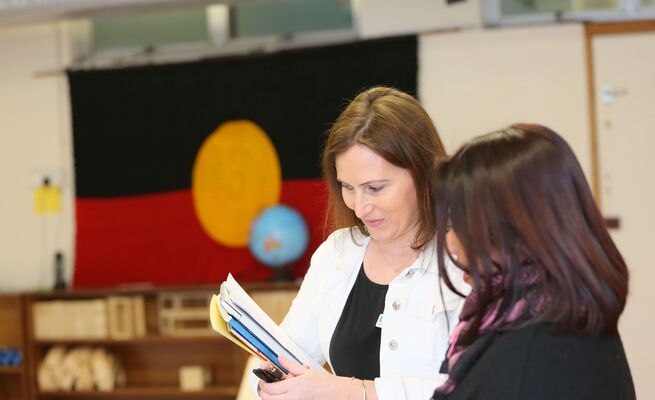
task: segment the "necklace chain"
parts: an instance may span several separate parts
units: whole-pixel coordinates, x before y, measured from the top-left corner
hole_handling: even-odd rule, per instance
[[[405,268],[402,264],[405,264],[400,262],[401,266],[400,267],[396,267],[393,263],[391,263],[385,254],[383,246],[376,242],[377,247],[378,245],[379,251],[387,265],[387,267],[391,269],[395,272],[397,273],[401,271],[401,270]],[[410,258],[414,258],[415,254],[412,254]]]

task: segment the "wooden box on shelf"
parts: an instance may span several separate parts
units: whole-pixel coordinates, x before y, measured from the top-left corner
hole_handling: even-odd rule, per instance
[[[208,367],[195,365],[197,366],[181,366],[179,372],[179,380],[180,388],[184,391],[195,391],[202,390],[210,384],[212,378],[211,369]]]
[[[103,299],[92,299],[88,300],[69,300],[63,301],[55,300],[34,302],[32,309],[34,332],[34,337],[38,339],[57,339],[66,338],[89,339],[100,339],[108,337],[107,302]]]
[[[109,296],[107,299],[107,309],[109,333],[109,337],[113,339],[130,339],[135,336],[134,321],[133,302],[131,296]]]
[[[94,290],[84,289],[45,293],[26,294],[25,305],[27,326],[28,354],[31,360],[28,386],[32,392],[32,399],[93,399],[97,398],[144,399],[235,399],[247,357],[245,352],[213,331],[206,332],[209,314],[206,299],[218,290],[218,285],[210,286],[176,287],[170,288],[140,287]],[[127,385],[105,392],[96,390],[79,392],[45,391],[39,390],[36,378],[38,369],[48,351],[55,346],[63,346],[67,349],[84,346],[103,349],[119,358],[124,370]],[[44,302],[68,302],[72,301],[103,301],[109,304],[120,304],[113,311],[115,315],[107,315],[107,335],[103,338],[89,338],[69,337],[45,338],[35,335],[35,306]],[[164,332],[160,329],[162,309],[166,315],[170,308],[163,310],[162,300],[172,298],[188,301],[183,305],[177,304],[173,309],[177,319],[182,314],[184,320],[195,319],[194,326],[187,326],[180,336],[178,326],[171,337],[171,331]],[[185,391],[180,388],[180,367],[193,365],[206,367],[211,375],[204,382],[212,382],[200,390]],[[282,284],[258,283],[243,286],[250,293],[283,290],[297,290],[297,283]],[[127,297],[132,300],[132,309],[128,307]],[[110,313],[113,305],[108,305],[106,312]],[[190,333],[189,327],[196,328],[195,333]],[[116,329],[116,323],[123,324]],[[111,299],[122,298],[117,302]]]
[[[208,311],[213,292],[177,291],[164,291],[159,294],[158,299],[159,331],[162,335],[171,336],[214,336],[215,334],[211,328]]]

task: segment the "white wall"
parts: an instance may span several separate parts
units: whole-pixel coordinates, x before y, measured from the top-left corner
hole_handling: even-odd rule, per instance
[[[63,250],[68,274],[73,251],[73,240],[74,230],[70,117],[67,85],[65,75],[36,78],[35,73],[63,67],[68,64],[69,48],[65,39],[65,25],[53,24],[0,28],[0,128],[0,290],[29,289],[52,285],[53,279],[52,266],[55,249]],[[34,214],[34,192],[42,174],[52,174],[62,187],[62,213],[46,216]]]
[[[478,27],[482,26],[481,0],[466,0],[451,4],[447,4],[445,0],[436,1],[432,0],[353,0],[353,7],[359,35],[364,38],[369,38],[381,36],[396,35],[447,29]]]
[[[484,30],[422,35],[420,39],[419,74],[419,97],[434,120],[449,152],[453,152],[465,140],[515,122],[533,122],[548,126],[564,136],[576,153],[588,178],[591,171],[591,157],[583,26],[575,24],[558,26],[510,28],[499,30]]]

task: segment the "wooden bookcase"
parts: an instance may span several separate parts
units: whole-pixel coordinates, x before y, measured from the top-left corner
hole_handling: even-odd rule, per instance
[[[24,296],[25,345],[29,368],[15,374],[24,378],[24,385],[31,395],[31,399],[182,399],[235,399],[247,358],[245,352],[218,334],[187,336],[163,336],[159,331],[157,298],[162,293],[182,292],[187,293],[216,293],[219,286],[194,286],[190,287],[136,287],[116,289],[76,290],[28,294]],[[114,296],[142,296],[145,304],[146,336],[126,339],[77,339],[71,338],[39,339],[34,336],[33,305],[38,302],[55,300],[59,301],[105,299]],[[105,348],[120,358],[125,370],[127,385],[107,392],[95,391],[41,391],[37,384],[38,368],[49,349],[59,344],[68,347],[85,345]],[[271,316],[278,321],[298,288],[296,283],[262,283],[244,284],[245,289],[257,300],[258,294],[270,304],[260,304],[265,311],[280,314]],[[182,391],[179,387],[179,368],[188,365],[202,365],[210,368],[213,383],[207,388],[197,391]],[[270,298],[279,298],[274,294],[279,292],[281,300],[270,302]]]
[[[0,349],[5,347],[19,350],[23,353],[23,358],[19,366],[4,367],[0,366],[0,399],[29,399],[28,386],[28,364],[26,359],[25,320],[25,313],[24,298],[19,294],[0,294]]]

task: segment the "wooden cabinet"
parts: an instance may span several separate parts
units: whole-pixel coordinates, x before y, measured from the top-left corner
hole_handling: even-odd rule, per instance
[[[0,349],[5,348],[17,350],[22,353],[22,359],[19,366],[0,366],[0,399],[27,399],[29,395],[28,392],[28,365],[25,358],[26,349],[25,330],[25,309],[23,296],[16,294],[0,294]]]
[[[30,365],[27,372],[15,372],[19,376],[25,377],[25,386],[30,390],[32,399],[103,399],[107,398],[124,399],[235,399],[247,358],[245,352],[207,327],[205,332],[202,324],[186,331],[182,329],[178,335],[166,336],[162,334],[160,315],[162,298],[168,299],[177,293],[189,295],[197,299],[218,292],[218,286],[196,286],[163,288],[134,287],[117,290],[76,290],[29,294],[24,297],[26,350]],[[69,303],[81,300],[104,300],[117,297],[143,299],[145,324],[143,335],[117,339],[109,335],[102,338],[80,338],[78,334],[68,337],[44,338],[41,331],[35,336],[34,310],[38,309],[37,305],[47,302],[64,302]],[[99,391],[44,391],[39,388],[37,382],[38,369],[48,351],[55,346],[64,346],[68,348],[79,346],[91,346],[95,348],[104,348],[118,357],[124,366],[126,385],[107,392]],[[256,283],[243,286],[258,302],[258,295],[266,304],[261,304],[265,311],[274,313],[273,318],[279,320],[299,287],[294,283]],[[195,366],[207,367],[211,373],[211,384],[203,389],[195,391],[181,391],[179,381],[180,366]],[[202,313],[203,304],[196,304],[196,308],[180,315],[195,315],[208,318],[208,308]],[[170,334],[170,326],[166,330]]]

